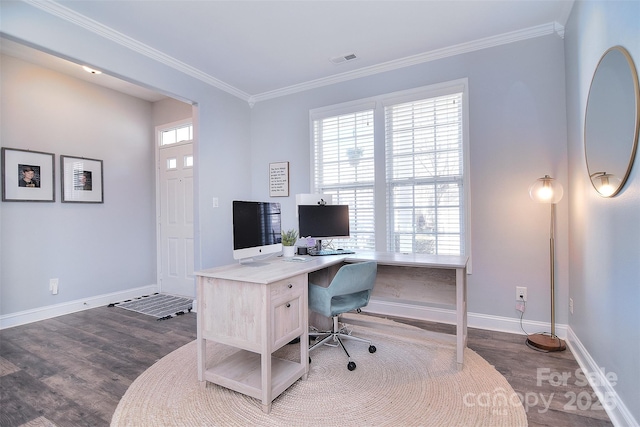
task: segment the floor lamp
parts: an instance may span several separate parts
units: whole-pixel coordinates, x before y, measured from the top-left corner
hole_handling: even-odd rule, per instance
[[[551,334],[540,333],[528,335],[527,340],[527,344],[541,350],[548,351],[562,351],[566,349],[565,342],[555,335],[555,208],[557,203],[562,199],[563,193],[563,189],[561,185],[547,174],[543,177],[536,180],[530,187],[529,192],[532,199],[537,202],[550,204],[551,209],[550,230],[550,283],[551,305]]]

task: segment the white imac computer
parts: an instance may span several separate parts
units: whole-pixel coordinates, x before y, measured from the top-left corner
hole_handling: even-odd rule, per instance
[[[282,252],[281,235],[281,208],[280,203],[270,202],[240,201],[233,201],[233,258],[242,262],[251,262],[254,257]]]

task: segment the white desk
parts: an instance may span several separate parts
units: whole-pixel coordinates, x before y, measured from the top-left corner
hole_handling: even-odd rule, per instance
[[[457,363],[462,364],[467,335],[466,294],[466,257],[445,256],[410,255],[379,253],[314,257],[305,262],[290,261],[280,258],[254,263],[229,265],[197,272],[197,326],[198,378],[200,382],[209,381],[261,400],[263,411],[268,413],[275,398],[300,378],[306,379],[308,372],[308,274],[337,267],[343,263],[376,260],[379,265],[403,267],[455,270],[455,301],[457,316]],[[242,350],[216,366],[206,367],[206,340],[211,340]],[[273,352],[290,342],[300,336],[300,362],[293,362],[272,357]],[[400,287],[403,277],[396,277]]]
[[[393,253],[381,252],[367,253],[363,252],[348,256],[345,261],[350,262],[376,260],[379,266],[406,267],[410,269],[449,270],[455,271],[455,286],[440,285],[428,298],[429,302],[449,306],[454,305],[456,312],[456,359],[461,369],[464,361],[464,349],[467,343],[467,274],[466,269],[468,257],[464,256],[455,256]],[[421,281],[412,280],[411,275],[399,268],[395,268],[392,280],[397,288],[402,288],[404,281],[410,282],[415,286],[430,286]],[[379,268],[378,278],[373,293],[374,297],[384,285],[384,278]]]

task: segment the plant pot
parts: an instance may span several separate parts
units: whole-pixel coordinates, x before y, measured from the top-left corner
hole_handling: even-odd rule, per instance
[[[295,254],[295,246],[283,246],[283,257],[293,257]]]

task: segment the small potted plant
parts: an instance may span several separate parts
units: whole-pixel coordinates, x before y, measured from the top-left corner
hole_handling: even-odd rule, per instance
[[[294,246],[297,240],[298,236],[297,230],[291,229],[282,232],[281,234],[283,249],[283,257],[293,257],[295,254],[295,248]]]

